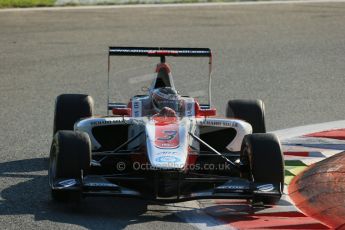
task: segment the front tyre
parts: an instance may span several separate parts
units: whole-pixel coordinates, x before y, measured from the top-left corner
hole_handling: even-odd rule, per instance
[[[267,133],[265,134],[258,133],[260,134],[252,134],[246,135],[243,140],[241,152],[241,161],[244,167],[244,172],[241,177],[243,177],[257,183],[265,183],[269,184],[273,183],[281,185],[281,192],[283,192],[284,186],[284,163],[283,156],[281,148],[280,143],[276,135]],[[273,204],[277,203],[280,199],[280,197],[260,196],[255,198],[255,201],[263,202],[265,204]]]
[[[54,134],[60,130],[73,130],[75,122],[76,122],[82,118],[92,117],[94,108],[94,103],[92,97],[88,95],[80,94],[62,94],[57,97],[55,103],[54,124],[54,128],[53,132]]]
[[[59,131],[55,134],[51,148],[50,155],[49,171],[48,172],[50,186],[52,186],[56,179],[73,179],[81,181],[84,173],[90,169],[91,159],[91,145],[89,137],[85,132],[79,132],[63,130],[64,131]],[[81,194],[79,190],[58,190],[52,189],[51,193],[53,200],[58,201],[64,201],[79,200]]]
[[[265,118],[265,110],[264,103],[260,100],[229,100],[227,106],[226,113],[226,117],[230,118],[234,118],[243,120],[247,122],[252,126],[253,132],[254,133],[266,133]]]

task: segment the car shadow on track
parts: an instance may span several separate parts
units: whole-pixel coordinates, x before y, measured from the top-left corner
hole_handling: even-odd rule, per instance
[[[0,163],[0,181],[5,187],[1,190],[0,209],[0,215],[33,215],[35,221],[49,221],[62,224],[70,224],[84,227],[88,229],[122,229],[130,225],[159,221],[164,222],[181,222],[181,218],[190,223],[205,225],[209,227],[214,227],[225,223],[208,219],[207,218],[215,213],[222,213],[222,216],[242,214],[244,218],[249,218],[254,212],[262,209],[252,209],[247,203],[234,203],[234,201],[230,201],[219,203],[212,202],[208,205],[200,208],[186,204],[173,204],[159,205],[159,203],[150,203],[144,200],[134,199],[102,197],[95,197],[82,200],[79,204],[73,203],[56,203],[51,200],[47,174],[48,162],[48,158],[36,158]],[[206,218],[200,218],[203,214]]]
[[[132,199],[102,198],[104,197],[94,198],[89,198],[77,204],[59,204],[52,201],[50,195],[47,172],[48,164],[48,159],[44,158],[37,158],[0,163],[0,179],[5,187],[1,190],[0,209],[0,215],[20,215],[29,214],[33,215],[36,221],[41,221],[48,220],[53,222],[77,225],[91,229],[121,229],[127,226],[142,223],[154,221],[180,222],[179,218],[168,210],[166,213],[157,210],[160,216],[152,215],[144,215],[147,211],[148,203],[142,200]]]

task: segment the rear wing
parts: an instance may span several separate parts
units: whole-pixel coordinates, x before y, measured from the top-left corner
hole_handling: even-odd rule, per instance
[[[193,57],[211,57],[212,55],[211,50],[208,48],[189,48],[155,47],[109,47],[109,56],[170,56]]]
[[[108,109],[109,107],[109,98],[110,90],[109,86],[110,70],[110,56],[139,56],[156,57],[160,57],[161,64],[165,62],[165,56],[184,57],[204,57],[209,58],[209,75],[208,98],[208,103],[211,108],[211,87],[212,65],[212,51],[208,48],[189,48],[167,47],[109,47],[108,58]]]

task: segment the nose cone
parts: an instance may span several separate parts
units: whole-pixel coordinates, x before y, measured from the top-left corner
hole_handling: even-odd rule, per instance
[[[176,120],[172,122],[158,122],[153,120],[146,124],[146,133],[147,137],[146,139],[148,159],[149,159],[151,166],[157,169],[183,169],[186,164],[188,153],[188,129],[189,125],[185,122],[181,122],[181,120]]]

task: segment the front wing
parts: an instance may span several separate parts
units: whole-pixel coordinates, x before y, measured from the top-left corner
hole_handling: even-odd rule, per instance
[[[51,185],[52,190],[71,190],[80,191],[83,196],[107,196],[124,197],[141,198],[149,200],[168,202],[176,202],[200,199],[254,199],[261,196],[270,197],[281,197],[282,193],[280,184],[268,183],[259,183],[251,182],[247,180],[239,178],[232,178],[228,180],[223,184],[214,188],[190,193],[186,195],[178,194],[172,197],[160,197],[154,194],[149,197],[135,190],[122,187],[109,181],[101,176],[85,176],[83,180],[62,178],[60,179],[56,179]],[[196,182],[192,180],[196,180],[201,183],[200,178],[183,178],[190,182]],[[145,178],[130,178],[134,180],[148,180]]]

